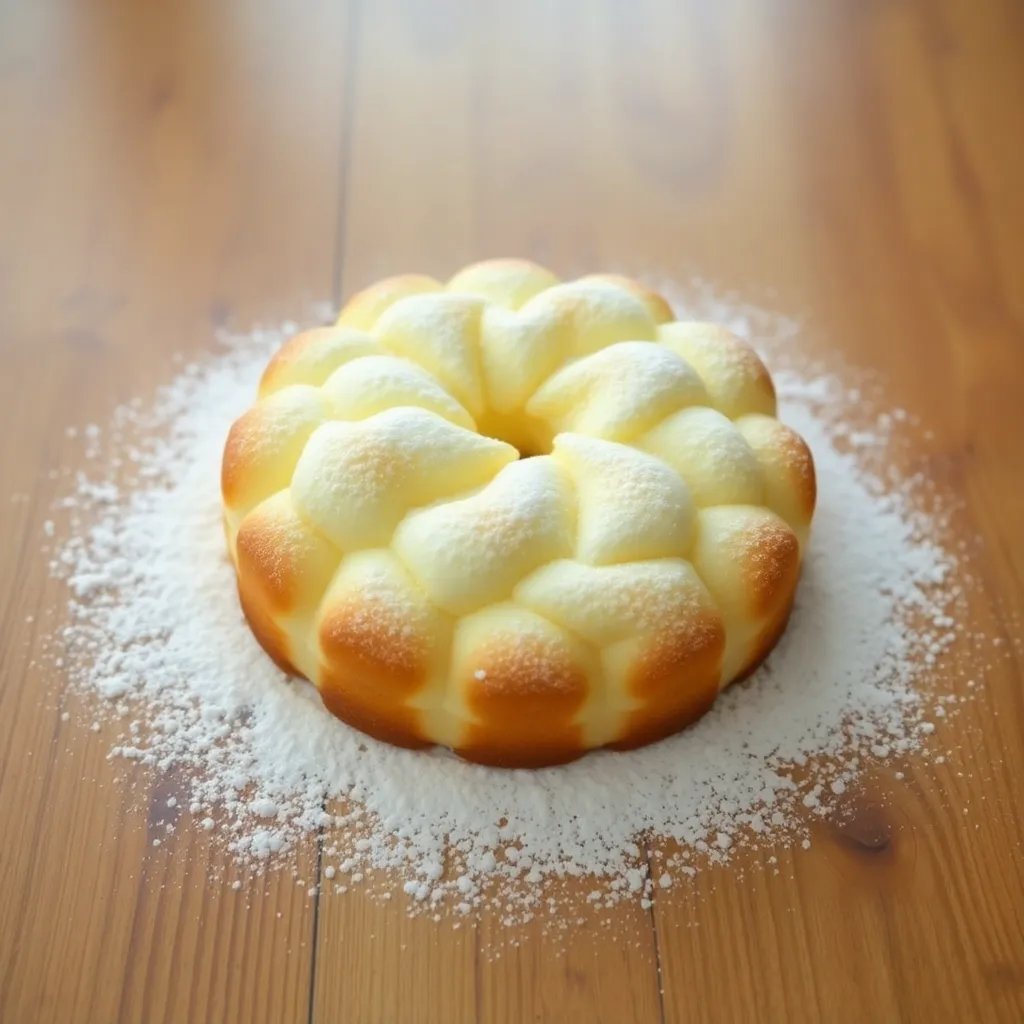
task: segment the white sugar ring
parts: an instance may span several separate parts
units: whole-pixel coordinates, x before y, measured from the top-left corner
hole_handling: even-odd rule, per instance
[[[814,462],[804,440],[777,420],[772,379],[751,347],[718,325],[677,321],[665,300],[629,279],[600,275],[566,283],[526,260],[495,260],[469,266],[445,284],[417,275],[385,280],[354,296],[334,325],[299,333],[275,354],[261,379],[258,400],[231,428],[221,465],[225,526],[243,610],[258,641],[283,669],[311,680],[332,713],[376,738],[407,746],[445,745],[469,760],[505,766],[537,766],[569,761],[594,748],[634,748],[676,732],[707,712],[721,688],[751,672],[786,628],[815,502]]]

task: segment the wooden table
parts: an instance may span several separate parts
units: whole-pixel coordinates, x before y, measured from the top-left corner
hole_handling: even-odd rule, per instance
[[[1012,634],[1024,589],[1024,8],[1015,0],[706,0],[518,0],[504,4],[450,0],[185,0],[162,4],[125,0],[0,4],[0,579],[0,821],[0,1021],[37,1022],[592,1022],[1005,1022],[1024,1020],[1024,750],[1020,660],[995,659],[981,695],[957,722],[959,751],[944,765],[909,764],[909,785],[867,778],[851,829],[820,827],[811,850],[781,855],[778,876],[752,854],[743,870],[709,870],[649,913],[631,905],[566,940],[535,935],[493,957],[500,929],[491,919],[456,931],[359,896],[312,898],[288,876],[269,874],[242,897],[230,888],[233,868],[186,816],[173,842],[153,850],[146,815],[161,800],[161,780],[108,763],[109,738],[59,717],[63,679],[32,664],[42,615],[61,595],[36,552],[55,485],[45,471],[72,458],[66,425],[105,420],[114,405],[170,377],[170,353],[207,350],[216,325],[279,321],[399,269],[448,273],[475,257],[528,254],[567,275],[602,268],[704,277],[804,317],[815,344],[884,373],[889,393],[934,431],[912,455],[922,469],[963,496],[965,528],[984,537],[983,592],[972,612],[989,632]],[[299,858],[315,877],[316,840]]]

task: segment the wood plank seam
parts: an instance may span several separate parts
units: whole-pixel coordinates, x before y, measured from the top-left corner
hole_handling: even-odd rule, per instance
[[[348,12],[343,51],[344,67],[343,71],[338,163],[338,200],[334,235],[333,264],[331,273],[333,305],[337,309],[341,306],[344,267],[344,250],[348,187],[354,133],[353,128],[361,20],[362,0],[352,0]],[[316,986],[320,947],[320,905],[322,897],[325,828],[321,825],[317,830],[317,854],[314,881],[312,940],[307,1019],[308,1024],[315,1023]],[[321,809],[327,811],[327,799],[322,802]]]
[[[658,1004],[661,1024],[667,1024],[665,1013],[662,967],[657,915],[655,911],[655,900],[658,894],[658,887],[654,877],[654,867],[652,851],[652,837],[647,837],[644,841],[644,846],[647,868],[647,876],[651,883],[652,900],[647,912],[650,921],[655,959]]]

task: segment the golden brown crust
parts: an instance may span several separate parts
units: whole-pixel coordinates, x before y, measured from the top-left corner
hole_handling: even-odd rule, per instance
[[[802,542],[805,538],[815,508],[817,495],[815,469],[812,455],[805,441],[794,431],[774,418],[762,415],[748,415],[740,418],[735,425],[755,453],[763,470],[767,505],[787,522]]]
[[[416,710],[388,700],[375,693],[367,679],[325,668],[321,679],[319,689],[324,706],[333,714],[356,729],[378,740],[411,749],[421,749],[432,745],[430,741],[424,739],[422,715]]]
[[[774,383],[766,367],[756,352],[732,331],[722,325],[706,324],[701,325],[702,333],[724,351],[728,353],[729,359],[742,369],[757,382],[758,387],[771,395],[773,403],[776,397]]]
[[[228,507],[237,506],[246,476],[250,470],[251,462],[250,453],[254,443],[260,435],[261,411],[257,406],[253,406],[234,421],[229,431],[221,463],[221,488],[224,501]]]
[[[776,395],[773,381],[767,369],[756,352],[732,331],[719,324],[696,321],[680,321],[659,325],[659,338],[662,343],[690,362],[700,373],[711,394],[714,407],[731,418],[756,413],[774,417],[776,410]]]
[[[750,609],[754,619],[774,622],[791,601],[799,577],[800,565],[799,545],[793,532],[780,520],[765,522],[745,535],[748,591],[750,595]]]
[[[506,741],[486,742],[478,745],[460,744],[453,748],[454,752],[465,760],[489,767],[512,769],[532,769],[557,766],[571,763],[588,753],[588,748],[581,743],[573,743],[571,733],[563,738],[555,737],[548,741],[541,742],[532,737],[527,738],[523,744],[513,748]]]
[[[676,628],[668,630],[656,637],[626,678],[629,694],[643,702],[642,707],[629,715],[621,737],[610,745],[613,749],[628,749],[660,739],[697,720],[711,707],[718,693],[725,645],[725,630],[719,615],[708,612],[680,622]]]
[[[416,692],[425,683],[429,669],[429,641],[408,628],[408,623],[393,609],[365,595],[354,595],[349,602],[335,604],[327,610],[319,626],[318,639],[325,666],[340,677],[360,677],[366,681],[367,689],[378,690],[388,703],[401,702]]]
[[[572,758],[584,749],[582,730],[573,722],[586,699],[590,684],[585,670],[566,645],[550,638],[498,634],[483,648],[477,650],[464,679],[454,681],[466,694],[466,706],[476,720],[468,728],[459,749],[468,758],[490,764],[533,766]]]
[[[779,610],[766,625],[754,642],[747,661],[733,682],[740,682],[746,680],[761,666],[771,653],[785,631],[793,608],[795,593],[790,596],[789,601],[781,605]]]
[[[286,494],[271,499],[258,507],[243,520],[236,537],[236,567],[240,578],[269,610],[279,617],[290,617],[302,609],[311,610],[324,591],[340,561],[340,554],[328,541],[310,531],[295,511]]]
[[[660,705],[678,699],[682,705],[688,698],[680,691],[718,689],[725,638],[724,624],[717,614],[708,612],[680,622],[674,629],[670,628],[658,635],[627,677],[627,691],[635,698]]]
[[[333,370],[345,362],[361,355],[371,355],[381,352],[379,344],[368,334],[350,327],[325,326],[308,329],[294,336],[279,349],[270,360],[260,380],[258,391],[259,397],[265,397],[286,386],[297,384],[320,386],[325,382]]]
[[[289,486],[296,463],[312,433],[324,422],[330,412],[329,404],[320,389],[306,385],[286,389],[253,406],[232,424],[226,441],[221,467],[221,489],[225,507],[238,516],[244,515],[265,499]]]
[[[290,675],[301,675],[291,661],[290,641],[267,609],[267,604],[260,593],[258,584],[239,576],[238,583],[238,591],[241,608],[252,631],[258,642],[279,668]]]
[[[263,372],[258,389],[260,395],[266,394],[273,390],[276,379],[283,375],[287,369],[303,358],[308,356],[310,352],[327,342],[337,331],[332,327],[316,327],[302,332],[294,336],[274,353]]]
[[[687,690],[687,699],[674,704],[672,710],[649,708],[632,714],[621,738],[606,745],[608,749],[617,750],[635,749],[664,739],[695,723],[712,708],[718,693],[717,685],[714,690],[706,689]]]
[[[285,566],[285,556],[280,545],[280,536],[261,518],[251,514],[243,522],[236,537],[236,566],[239,576],[254,598],[257,594],[261,605],[278,614],[287,614],[291,612],[295,601],[297,581]]]
[[[780,435],[779,450],[785,461],[791,486],[799,500],[799,509],[805,521],[809,523],[816,507],[817,495],[817,483],[814,462],[810,449],[802,437],[786,425],[775,421]]]
[[[426,682],[430,664],[430,639],[409,628],[408,622],[389,605],[357,590],[351,593],[346,600],[331,604],[322,618],[318,633],[318,645],[323,659],[319,687],[325,706],[335,714],[374,737],[405,746],[427,746],[421,713],[408,705],[408,698],[418,692]]]

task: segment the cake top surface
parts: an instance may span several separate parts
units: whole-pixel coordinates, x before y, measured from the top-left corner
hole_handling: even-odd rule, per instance
[[[677,320],[664,299],[634,281],[604,274],[566,282],[527,260],[493,260],[467,267],[445,283],[418,274],[385,279],[352,297],[334,324],[296,335],[269,361],[254,406],[236,422],[226,445],[222,479],[227,531],[236,565],[258,565],[263,604],[290,641],[289,661],[314,680],[333,662],[373,666],[402,699],[478,721],[472,694],[484,689],[494,701],[531,684],[550,695],[574,693],[568,718],[594,738],[607,729],[611,709],[635,709],[698,651],[714,690],[732,680],[777,633],[792,594],[815,502],[813,461],[802,439],[778,420],[772,379],[751,346],[718,325]]]

